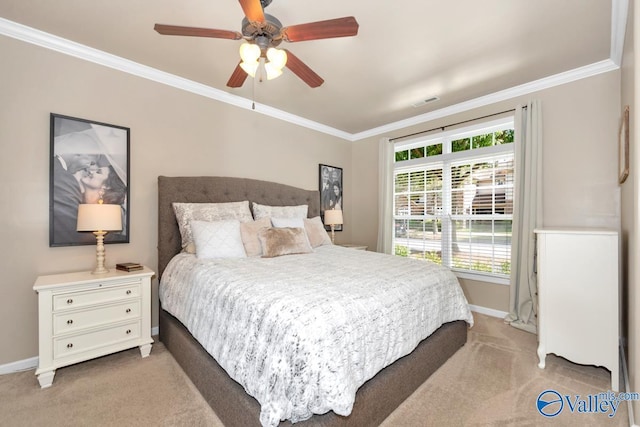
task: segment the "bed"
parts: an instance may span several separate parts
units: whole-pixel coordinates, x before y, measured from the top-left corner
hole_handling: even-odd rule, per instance
[[[466,342],[467,329],[472,320],[470,316],[459,320],[446,321],[413,349],[366,381],[358,390],[348,416],[337,415],[332,411],[295,423],[296,426],[374,426],[379,424],[434,372]],[[277,183],[232,177],[162,177],[158,178],[159,221],[158,226],[158,274],[162,288],[162,276],[172,259],[177,263],[182,249],[180,232],[172,206],[173,202],[194,203],[217,203],[249,201],[272,206],[285,206],[308,205],[308,218],[319,216],[319,195],[317,191],[305,190]],[[226,426],[260,426],[261,405],[237,382],[233,380],[203,346],[181,322],[162,306],[160,312],[160,339],[195,385],[205,399]],[[332,247],[322,247],[314,256],[335,256],[327,253],[343,250],[346,258],[357,250]],[[283,257],[276,262],[293,262],[295,255]],[[291,426],[291,421],[282,421],[279,426]],[[370,258],[384,254],[369,254]]]

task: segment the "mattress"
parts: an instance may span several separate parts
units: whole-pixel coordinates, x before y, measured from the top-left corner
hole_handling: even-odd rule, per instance
[[[182,322],[191,333],[229,375],[261,404],[260,422],[265,426],[273,426],[286,419],[296,422],[331,410],[342,416],[350,414],[358,388],[382,369],[413,350],[419,343],[444,323],[461,320],[474,324],[469,307],[455,276],[447,269],[433,263],[328,245],[314,249],[314,253],[281,257],[203,260],[187,254],[179,254],[172,259],[162,277],[159,293],[162,307]]]

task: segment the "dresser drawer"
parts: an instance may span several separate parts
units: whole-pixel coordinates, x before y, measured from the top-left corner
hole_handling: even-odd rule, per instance
[[[53,311],[78,308],[86,306],[120,300],[128,298],[138,297],[140,294],[140,282],[131,282],[118,286],[113,286],[81,292],[66,293],[54,295],[53,300]]]
[[[54,338],[53,348],[54,352],[53,357],[57,359],[69,356],[102,347],[106,347],[113,344],[126,341],[132,339],[136,339],[140,337],[140,319],[130,322],[84,334],[79,335]]]
[[[53,323],[53,334],[56,335],[110,323],[114,323],[129,319],[133,320],[139,318],[141,313],[141,303],[139,299],[136,299],[117,304],[102,306],[98,308],[93,308],[89,310],[83,310],[70,312],[64,311],[60,313],[54,314]]]

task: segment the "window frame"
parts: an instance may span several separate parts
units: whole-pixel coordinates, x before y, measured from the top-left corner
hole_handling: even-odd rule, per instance
[[[448,217],[448,221],[441,221],[441,253],[443,264],[448,261],[445,246],[451,247],[452,234],[451,229],[454,220],[459,220],[460,215],[455,215],[456,219],[452,219],[452,207],[450,197],[452,193],[451,182],[451,170],[453,166],[468,162],[480,162],[483,158],[494,159],[503,155],[512,157],[515,163],[515,134],[513,143],[474,148],[472,142],[470,149],[456,152],[452,152],[452,141],[496,132],[502,130],[513,130],[515,118],[511,115],[499,119],[481,122],[472,125],[415,138],[396,143],[392,160],[393,177],[392,218],[392,245],[395,255],[396,237],[395,228],[396,220],[424,219],[431,216],[424,213],[420,215],[396,215],[396,178],[399,173],[407,173],[437,169],[441,169],[443,178],[442,195],[442,204],[445,209],[440,217],[444,218]],[[452,265],[451,269],[457,277],[467,279],[504,285],[510,285],[509,275],[505,275],[455,268]],[[424,157],[412,158],[410,149],[425,147],[442,143],[442,154],[431,156],[426,156],[426,148]],[[513,226],[513,214],[497,214],[493,213],[488,215],[493,221],[502,220],[510,220]],[[408,151],[407,160],[396,161],[396,152]],[[515,199],[515,183],[512,181],[513,193]],[[515,164],[513,177],[515,182]],[[447,190],[444,185],[450,186]]]

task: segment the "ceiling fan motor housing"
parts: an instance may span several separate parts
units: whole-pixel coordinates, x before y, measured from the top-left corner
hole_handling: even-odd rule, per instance
[[[242,21],[242,34],[249,40],[255,41],[263,50],[269,47],[274,47],[279,45],[282,41],[281,31],[283,26],[279,20],[271,15],[267,14],[264,14],[265,21],[261,22],[251,22],[245,17]]]

